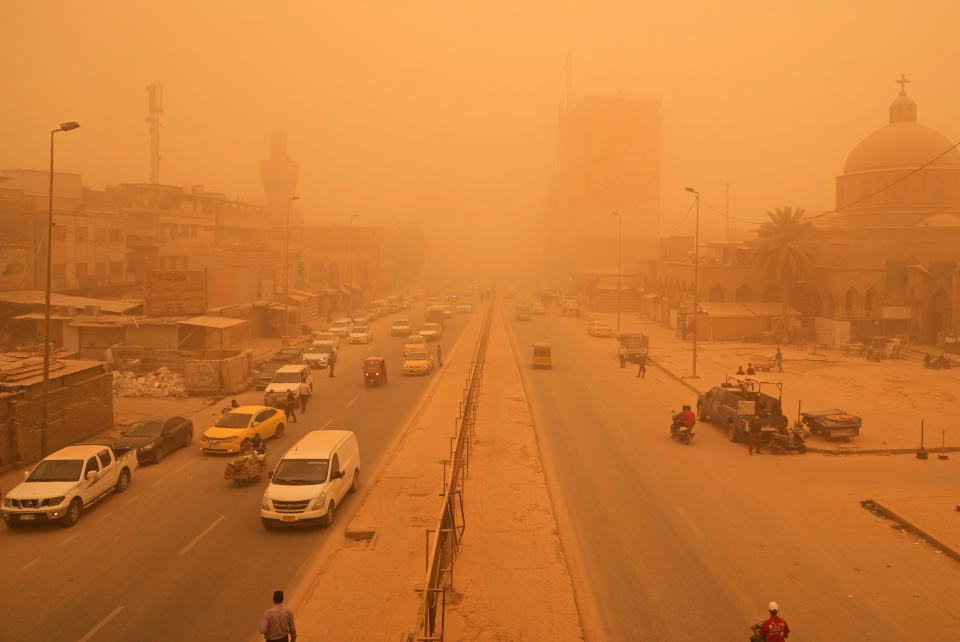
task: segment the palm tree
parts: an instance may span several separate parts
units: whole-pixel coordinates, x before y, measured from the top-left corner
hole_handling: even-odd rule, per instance
[[[812,223],[804,218],[804,210],[799,208],[783,207],[766,213],[769,219],[761,224],[758,231],[759,244],[755,256],[756,265],[764,275],[771,277],[779,282],[781,291],[782,313],[778,333],[779,338],[784,338],[788,332],[789,294],[792,286],[799,281],[808,279],[812,274],[814,263],[814,256],[803,246],[813,228]]]

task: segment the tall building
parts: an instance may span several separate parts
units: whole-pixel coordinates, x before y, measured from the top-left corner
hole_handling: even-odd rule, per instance
[[[616,268],[617,257],[618,223],[612,212],[618,212],[622,220],[624,262],[650,257],[648,253],[656,248],[655,240],[659,238],[661,157],[661,131],[660,100],[651,98],[591,97],[563,109],[560,114],[558,172],[548,197],[547,236],[552,246],[549,251],[572,269]]]
[[[272,222],[275,229],[285,228],[288,204],[289,199],[296,195],[299,173],[299,163],[289,158],[287,150],[287,136],[280,128],[273,132],[271,140],[271,155],[269,159],[260,162],[261,178],[266,199],[272,218]],[[291,225],[297,225],[302,224],[298,217],[291,220]]]

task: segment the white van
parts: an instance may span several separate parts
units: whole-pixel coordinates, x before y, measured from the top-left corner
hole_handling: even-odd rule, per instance
[[[358,442],[354,432],[343,430],[316,430],[307,434],[283,456],[270,476],[271,480],[263,496],[260,514],[264,527],[306,524],[318,521],[326,527],[332,523],[335,509],[347,494],[356,490],[359,482],[360,459]]]
[[[274,374],[270,382],[264,390],[264,405],[281,408],[285,405],[288,397],[287,393],[291,391],[299,404],[301,384],[306,384],[312,396],[313,390],[312,372],[308,364],[303,363],[281,366]]]

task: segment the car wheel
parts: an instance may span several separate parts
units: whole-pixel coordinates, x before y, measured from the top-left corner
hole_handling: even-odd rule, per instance
[[[12,530],[20,528],[22,526],[21,522],[9,518],[6,520],[4,520],[7,528]]]
[[[119,494],[125,491],[129,485],[131,477],[128,469],[124,468],[120,473],[117,482],[115,486],[115,492]]]
[[[281,423],[277,425],[274,435],[274,438],[277,439],[281,438],[283,436],[285,428],[284,424]]]
[[[353,475],[352,481],[349,492],[353,493],[357,491],[359,484],[359,472],[356,468]]]
[[[737,442],[737,430],[733,422],[728,422],[727,426],[728,432],[728,440],[731,442]]]
[[[321,520],[322,525],[325,527],[329,527],[332,525],[334,517],[334,503],[332,500],[329,505],[328,510],[324,516]]]
[[[59,524],[61,527],[68,528],[74,526],[78,520],[82,509],[81,503],[79,499],[74,499],[70,504],[64,516],[59,520]]]

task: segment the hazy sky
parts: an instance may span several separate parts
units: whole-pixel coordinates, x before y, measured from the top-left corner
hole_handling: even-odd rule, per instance
[[[903,71],[914,81],[908,90],[918,102],[920,119],[954,140],[960,135],[959,4],[954,0],[749,2],[742,0],[687,2],[432,1],[256,2],[249,0],[90,0],[86,2],[4,1],[0,7],[0,51],[3,59],[4,99],[0,104],[0,167],[45,167],[49,129],[64,120],[78,120],[83,128],[58,139],[58,169],[81,172],[88,186],[148,180],[145,84],[164,84],[161,181],[174,184],[197,183],[233,196],[259,197],[258,161],[268,154],[270,133],[278,124],[288,131],[291,155],[301,163],[301,204],[315,222],[343,222],[355,211],[367,222],[419,221],[437,232],[463,228],[463,220],[475,221],[488,240],[498,227],[505,238],[535,229],[556,146],[556,112],[562,96],[564,53],[573,52],[574,96],[609,94],[663,97],[663,232],[672,231],[689,204],[683,185],[697,186],[706,201],[723,208],[725,182],[731,182],[735,215],[756,220],[767,209],[788,204],[815,210],[833,206],[833,179],[853,145],[887,120],[887,107],[898,91],[894,81]],[[721,224],[705,211],[705,225]]]

